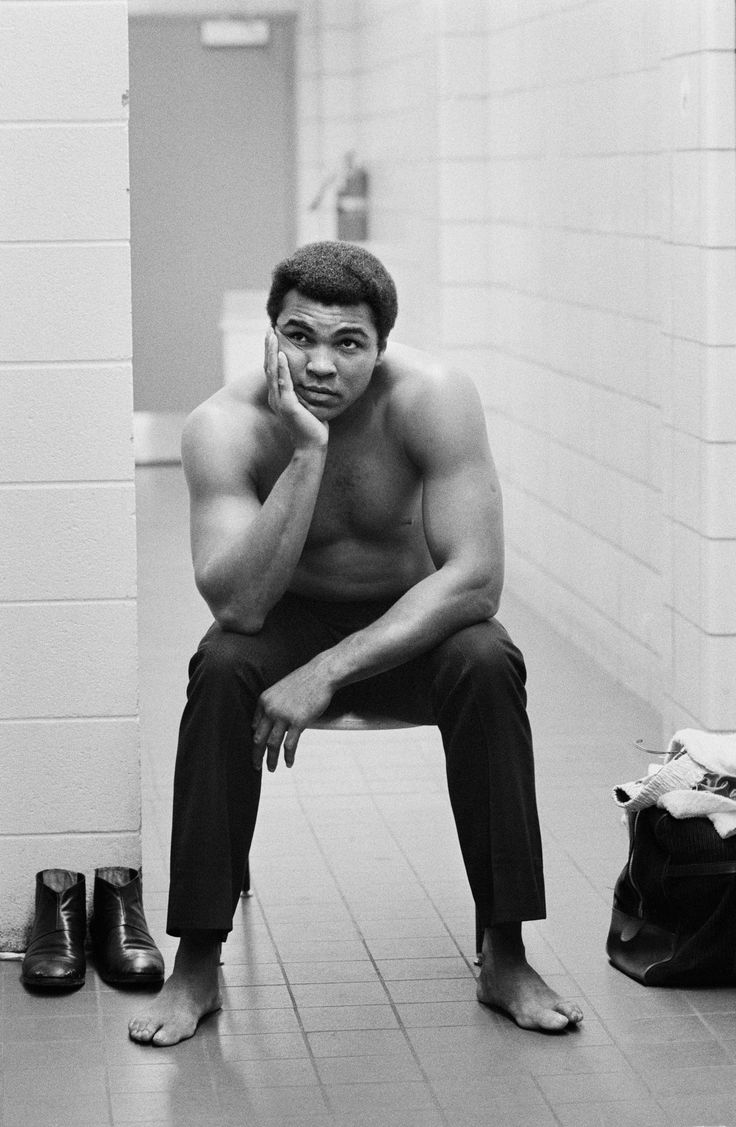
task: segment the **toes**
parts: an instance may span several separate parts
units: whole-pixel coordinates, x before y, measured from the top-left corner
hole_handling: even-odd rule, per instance
[[[156,1033],[159,1027],[158,1023],[148,1019],[143,1020],[139,1019],[132,1019],[129,1024],[129,1036],[134,1040],[143,1043],[147,1043],[153,1040]]]
[[[161,1047],[174,1045],[193,1036],[197,1028],[197,1022],[189,1026],[177,1026],[173,1024],[159,1028],[152,1040],[153,1044]]]
[[[560,1014],[564,1016],[571,1024],[576,1025],[583,1021],[583,1013],[579,1006],[574,1003],[566,1002],[562,1001],[555,1005],[554,1009]]]
[[[522,1029],[549,1032],[560,1032],[566,1029],[568,1025],[568,1018],[563,1014],[547,1008],[540,1008],[515,1014],[510,1011],[510,1015]]]
[[[539,1017],[539,1028],[553,1032],[564,1030],[568,1026],[569,1022],[568,1018],[564,1013],[555,1010],[551,1011],[546,1011]]]

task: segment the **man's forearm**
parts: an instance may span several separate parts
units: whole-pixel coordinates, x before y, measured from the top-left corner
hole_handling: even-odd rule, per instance
[[[498,599],[493,595],[491,583],[468,580],[459,567],[447,565],[418,583],[394,603],[386,613],[369,626],[347,637],[335,646],[323,652],[314,661],[334,692],[345,685],[362,680],[402,664],[435,647],[458,630],[489,618],[496,612]]]
[[[219,623],[228,629],[249,633],[259,630],[267,613],[286,591],[299,561],[310,526],[325,464],[326,447],[311,446],[296,450],[255,518],[243,530],[235,530],[231,538],[220,550],[218,555],[207,563],[198,579],[198,586]]]

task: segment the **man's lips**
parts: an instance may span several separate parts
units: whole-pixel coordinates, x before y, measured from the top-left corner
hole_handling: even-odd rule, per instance
[[[296,389],[298,394],[310,402],[317,403],[323,402],[337,398],[336,393],[328,389],[316,387],[307,387],[303,386]]]

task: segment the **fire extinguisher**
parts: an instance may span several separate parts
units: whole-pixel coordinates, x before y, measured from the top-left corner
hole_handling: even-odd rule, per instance
[[[354,164],[353,153],[346,156],[346,170],[342,186],[338,189],[336,198],[337,210],[337,239],[355,242],[365,241],[368,237],[368,174],[365,169]]]

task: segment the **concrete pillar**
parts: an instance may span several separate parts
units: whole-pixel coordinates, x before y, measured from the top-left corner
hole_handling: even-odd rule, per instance
[[[10,0],[2,5],[0,43],[0,428],[0,509],[3,531],[0,582],[0,949],[22,950],[33,914],[34,872],[50,866],[80,870],[90,876],[96,866],[140,864],[140,796],[137,687],[135,507],[132,447],[132,392],[127,117],[128,90],[127,11],[125,1]]]

